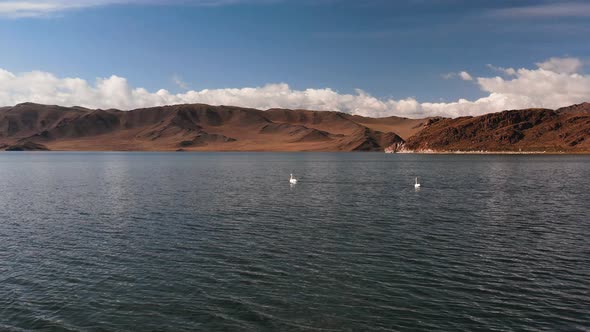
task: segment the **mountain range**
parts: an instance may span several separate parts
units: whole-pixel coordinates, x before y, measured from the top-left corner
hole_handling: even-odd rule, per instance
[[[145,108],[126,111],[111,109],[105,110],[24,103],[13,106],[0,108],[0,149],[12,151],[34,150],[91,151],[368,151],[413,152],[545,152],[590,153],[590,102],[554,110],[546,109],[512,110],[472,117],[411,119],[400,117],[372,118],[338,112],[279,109],[260,110],[240,107],[191,104]]]

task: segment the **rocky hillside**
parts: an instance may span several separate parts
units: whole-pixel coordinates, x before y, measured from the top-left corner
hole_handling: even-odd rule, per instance
[[[453,119],[443,118],[430,119],[423,130],[408,139],[403,149],[407,152],[442,152],[465,151],[518,152],[590,152],[590,104],[586,103],[554,110],[546,109],[536,109],[514,110],[488,114],[475,117],[462,117]]]
[[[71,108],[25,103],[10,107],[0,108],[0,148],[11,150],[132,150],[145,151],[156,150],[163,151],[186,150],[251,151],[382,151],[386,148],[401,146],[405,140],[390,129],[403,127],[406,122],[416,129],[403,130],[408,133],[416,132],[425,121],[396,118],[375,127],[362,121],[371,122],[368,118],[350,116],[342,113],[276,109],[265,111],[235,107],[195,104],[148,108],[129,111],[109,110],[94,110],[77,107]]]
[[[129,111],[111,110],[95,110],[78,107],[63,107],[26,103],[0,109],[0,149],[15,151],[38,150],[191,151],[355,151],[424,152],[557,152],[590,153],[590,104],[586,103],[553,110],[547,109],[513,110],[473,117],[412,119],[398,117],[370,118],[336,112],[280,109],[260,110],[236,107],[196,104],[146,108]]]

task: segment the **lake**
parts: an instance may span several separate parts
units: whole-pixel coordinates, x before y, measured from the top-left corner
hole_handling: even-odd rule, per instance
[[[408,155],[369,153],[33,153],[0,153],[0,330],[95,331],[459,331],[588,331],[590,322],[590,156],[512,155]],[[290,172],[298,178],[298,185],[289,185]],[[419,177],[423,188],[414,190],[414,177]]]

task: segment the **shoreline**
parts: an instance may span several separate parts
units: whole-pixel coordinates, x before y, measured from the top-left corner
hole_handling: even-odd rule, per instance
[[[490,151],[486,150],[468,151],[458,150],[460,151],[440,151],[429,150],[425,151],[412,151],[390,152],[385,153],[411,154],[444,154],[451,155],[449,154],[466,155],[464,154],[471,155],[469,154],[478,155],[559,155],[590,154],[590,151],[586,152],[557,151]]]
[[[436,151],[432,150],[416,151],[400,151],[396,152],[384,151],[321,151],[314,150],[308,151],[303,150],[299,151],[289,150],[186,150],[182,151],[170,150],[52,150],[10,151],[0,150],[0,153],[9,153],[13,154],[24,153],[61,153],[65,152],[80,153],[98,153],[102,152],[107,153],[205,153],[295,153],[346,153],[369,154],[382,153],[386,154],[421,155],[590,155],[590,151],[489,151],[485,150],[471,151]]]

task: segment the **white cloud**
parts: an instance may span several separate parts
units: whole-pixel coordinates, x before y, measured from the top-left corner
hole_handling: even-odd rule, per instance
[[[560,73],[570,74],[579,72],[579,70],[583,67],[583,63],[580,59],[576,58],[569,57],[565,58],[558,58],[554,57],[540,63],[536,63],[537,67],[550,71]]]
[[[44,1],[39,1],[31,0],[29,1],[0,1],[0,16],[13,17],[17,18],[20,17],[33,17],[46,15],[61,11],[94,6],[110,4],[116,2],[111,0],[97,1],[79,1],[77,2],[64,0]]]
[[[493,16],[504,17],[511,17],[518,18],[522,17],[541,18],[568,17],[590,17],[590,3],[584,2],[575,2],[560,1],[552,3],[548,3],[537,5],[499,9],[492,12]]]
[[[114,75],[107,78],[98,78],[94,84],[79,78],[60,78],[50,73],[37,71],[16,74],[0,68],[0,107],[25,102],[32,102],[70,106],[78,105],[93,108],[117,108],[126,110],[135,108],[184,103],[203,103],[215,105],[232,105],[262,109],[280,107],[335,111],[377,117],[397,115],[411,117],[476,115],[510,109],[537,107],[556,108],[590,100],[590,76],[580,73],[582,61],[571,58],[554,58],[538,63],[535,69],[500,69],[509,76],[480,77],[472,79],[488,96],[474,100],[460,99],[454,102],[420,102],[412,97],[400,100],[377,98],[360,89],[351,94],[340,93],[330,88],[297,90],[290,88],[286,83],[272,84],[256,87],[192,90],[181,93],[172,93],[163,89],[153,92],[131,86],[125,78]]]
[[[277,0],[21,0],[0,0],[0,17],[20,18],[27,17],[36,17],[45,16],[69,10],[111,5],[120,4],[160,4],[167,5],[176,3],[177,4],[203,6],[214,6],[229,5],[241,3],[271,3]]]
[[[473,80],[473,78],[469,73],[465,71],[460,71],[462,72],[454,73],[456,72],[451,72],[443,75],[441,76],[445,79],[452,79],[457,77],[465,81],[469,81]]]
[[[173,4],[205,6],[216,6],[231,5],[243,3],[274,3],[286,0],[0,0],[0,17],[11,17],[15,18],[24,17],[34,17],[50,15],[59,12],[76,9],[117,4],[157,4],[166,5]],[[507,18],[536,17],[541,18],[564,17],[590,17],[590,3],[579,1],[557,1],[537,5],[513,7],[498,9],[487,12],[494,17]]]
[[[473,80],[472,76],[467,72],[465,71],[461,71],[458,75],[462,80],[469,81]]]
[[[516,75],[516,70],[513,68],[511,68],[497,67],[490,64],[487,64],[487,67],[495,71],[497,71],[509,76],[513,76]]]

